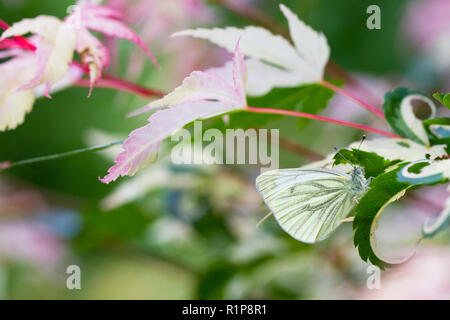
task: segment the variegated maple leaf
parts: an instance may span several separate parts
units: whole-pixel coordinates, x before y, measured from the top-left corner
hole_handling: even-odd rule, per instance
[[[19,89],[23,84],[29,82],[35,72],[35,59],[32,53],[22,54],[19,58],[14,58],[0,65],[0,74],[3,74],[0,78],[0,131],[4,131],[9,129],[13,129],[23,122],[26,114],[31,110],[35,100],[35,96],[32,89],[20,90]]]
[[[46,89],[44,95],[48,97],[52,85],[57,82],[65,76],[69,69],[69,65],[72,60],[76,41],[76,36],[74,31],[71,27],[55,17],[44,15],[31,19],[24,19],[14,24],[2,33],[1,40],[15,36],[25,35],[29,33],[36,34],[33,38],[33,44],[37,47],[34,53],[36,57],[36,66],[34,72],[34,76],[19,87],[19,90],[28,90],[36,87],[40,85],[45,85]]]
[[[77,35],[76,50],[81,56],[82,62],[89,66],[90,80],[91,82],[89,95],[91,94],[92,88],[96,81],[101,78],[102,70],[108,66],[110,62],[110,54],[108,50],[89,30],[96,31],[108,36],[132,41],[141,48],[149,57],[156,66],[159,66],[153,54],[133,30],[121,21],[123,13],[113,8],[96,4],[89,1],[81,0],[75,5],[72,13],[65,19],[66,23],[73,26]]]
[[[132,41],[142,48],[156,64],[154,57],[135,32],[120,21],[122,13],[109,7],[98,5],[92,1],[80,0],[75,8],[77,9],[63,21],[55,17],[44,15],[31,19],[24,19],[14,24],[10,27],[1,20],[0,28],[5,29],[0,39],[0,58],[9,60],[0,64],[0,73],[4,75],[0,81],[0,131],[15,128],[24,121],[25,114],[30,111],[36,98],[43,96],[50,98],[50,93],[70,86],[81,78],[84,70],[72,60],[75,49],[80,53],[83,63],[89,66],[90,80],[90,95],[95,81],[101,77],[101,71],[109,64],[109,52],[98,39],[91,34],[89,30],[97,31],[107,35]],[[26,39],[20,36],[29,33],[33,35]]]
[[[109,169],[109,174],[100,180],[105,183],[109,183],[121,176],[132,175],[155,160],[161,142],[177,130],[198,119],[205,119],[237,110],[243,109],[247,107],[245,88],[246,68],[238,43],[236,47],[233,59],[233,80],[225,79],[213,72],[207,72],[193,71],[175,90],[159,100],[152,102],[148,108],[166,108],[153,113],[148,120],[149,124],[132,132],[124,143],[122,151],[115,160],[115,165]]]
[[[30,51],[17,52],[15,56],[6,62],[0,64],[0,74],[5,75],[0,78],[0,131],[11,130],[23,123],[26,114],[30,112],[36,99],[70,86],[82,78],[83,72],[77,65],[70,65],[68,70],[63,78],[53,84],[50,92],[46,84],[39,85],[33,88],[27,89],[22,88],[24,83],[28,83],[36,72],[36,56]]]
[[[44,96],[50,97],[50,93],[64,88],[74,83],[82,77],[82,70],[71,63],[74,47],[74,33],[61,21],[56,18],[47,16],[40,16],[34,19],[25,19],[10,27],[5,23],[1,26],[7,30],[2,35],[0,58],[9,58],[4,62],[0,64],[0,74],[4,75],[0,78],[0,131],[14,129],[23,122],[26,114],[32,109],[35,99]],[[18,36],[18,34],[35,33],[32,37],[26,39]]]
[[[247,88],[247,93],[252,96],[264,95],[275,87],[294,87],[304,84],[320,82],[323,78],[324,70],[330,54],[330,49],[324,35],[317,32],[305,24],[289,9],[285,5],[280,5],[280,9],[288,20],[290,33],[294,46],[287,40],[261,27],[250,26],[243,28],[230,27],[222,28],[186,30],[175,33],[173,36],[191,36],[208,40],[232,52],[237,39],[240,39],[243,54],[250,58],[247,62],[248,73]]]

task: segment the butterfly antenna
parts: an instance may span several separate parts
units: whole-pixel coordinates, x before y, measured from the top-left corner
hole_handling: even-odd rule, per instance
[[[260,228],[259,227],[262,223],[263,222],[274,213],[270,212],[264,216],[256,225],[256,228]]]
[[[359,147],[358,145],[356,156],[359,152],[362,144],[365,140],[366,138],[366,135],[363,135],[359,144]]]
[[[334,147],[334,150],[349,164],[353,167],[356,167],[341,153],[337,147]]]
[[[367,137],[366,135],[363,135],[361,139],[360,143],[358,147],[358,151],[359,150],[362,144],[365,140]]]

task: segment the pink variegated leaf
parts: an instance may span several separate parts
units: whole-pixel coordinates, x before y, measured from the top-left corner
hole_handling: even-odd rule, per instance
[[[0,40],[0,50],[9,49],[21,49],[29,51],[33,51],[36,50],[35,46],[30,43],[26,38],[19,36],[15,36],[11,39],[6,39]],[[5,30],[9,29],[10,27],[7,23],[0,19],[0,29]]]
[[[155,65],[159,68],[159,65],[155,57],[148,47],[147,47],[135,32],[123,23],[119,21],[108,19],[97,19],[99,20],[90,21],[87,25],[88,28],[98,32],[100,32],[109,36],[123,39],[128,40],[133,42],[141,48],[147,55]]]
[[[12,39],[5,39],[1,41],[0,42],[0,50],[21,49],[22,49],[22,47],[16,40]]]
[[[233,59],[233,68],[230,73],[230,65],[228,64],[220,68],[209,69],[205,72],[195,71],[191,73],[188,77],[184,79],[182,85],[176,88],[170,93],[161,99],[154,101],[147,105],[129,114],[128,116],[134,116],[149,111],[168,106],[172,106],[189,101],[216,100],[228,103],[236,107],[246,107],[246,95],[245,91],[246,73],[246,68],[243,55],[239,48],[239,43],[237,43],[235,53]]]
[[[244,56],[240,49],[239,44],[240,40],[236,43],[233,59],[233,81],[234,85],[235,93],[240,97],[241,101],[246,101],[246,76],[247,72],[246,67],[244,60]]]
[[[198,101],[212,99],[222,101],[237,106],[241,106],[242,102],[237,95],[232,85],[216,75],[194,70],[189,76],[185,78],[180,86],[176,88],[170,93],[158,100],[154,101],[140,109],[136,110],[128,115],[132,116],[140,114],[144,112],[168,106],[172,106],[191,101]]]
[[[34,95],[32,90],[26,90],[22,91],[8,91],[0,93],[0,99],[3,99],[0,105],[0,131],[10,130],[14,129],[23,122],[27,113],[30,112],[33,106],[35,99]]]
[[[0,64],[0,92],[0,131],[14,129],[23,122],[26,114],[31,110],[35,100],[34,94],[32,90],[25,90],[19,91],[18,88],[24,83],[30,80],[35,71],[35,58],[32,53],[26,53],[17,58],[14,58],[4,63]]]
[[[0,74],[3,75],[0,79],[0,131],[15,129],[19,125],[23,122],[27,113],[30,112],[36,99],[49,94],[49,88],[45,83],[33,88],[18,90],[25,83],[29,83],[34,74],[36,74],[36,57],[32,52],[26,51],[5,62],[0,65]],[[80,79],[83,75],[83,71],[78,65],[71,65],[68,71],[61,80],[54,83],[51,92],[56,92],[72,85]]]
[[[20,90],[28,90],[36,86],[43,84],[47,86],[49,92],[52,84],[62,79],[69,69],[69,64],[72,60],[75,43],[75,33],[73,29],[58,19],[54,17],[42,15],[32,19],[24,19],[14,24],[3,33],[1,39],[22,35],[29,33],[37,34],[32,39],[34,47],[36,46],[37,67],[33,78],[22,84]]]
[[[0,51],[0,59],[5,59],[10,58],[21,55],[23,52],[23,50],[21,49],[8,49]],[[8,40],[7,38],[6,40]],[[1,46],[0,48],[1,50]]]
[[[141,169],[145,167],[156,159],[158,150],[162,141],[170,136],[177,130],[192,122],[197,119],[202,119],[225,113],[237,109],[231,106],[227,103],[216,101],[198,101],[194,102],[187,102],[162,110],[160,110],[151,115],[148,120],[149,124],[134,131],[130,134],[128,139],[123,144],[123,150],[117,157],[115,161],[115,165],[109,169],[109,174],[100,180],[105,183],[109,183],[115,180],[121,176],[131,176]]]
[[[186,30],[175,33],[173,36],[192,36],[197,38],[206,39],[230,51],[234,50],[236,42],[240,38],[242,52],[255,62],[247,65],[249,72],[249,83],[247,87],[247,93],[252,96],[259,96],[267,93],[274,87],[290,87],[319,82],[323,79],[324,69],[329,58],[330,50],[326,38],[320,33],[314,30],[305,24],[289,9],[283,5],[279,6],[288,21],[290,34],[294,45],[281,36],[272,34],[269,30],[260,27],[250,26],[243,28],[230,27],[222,28]],[[265,78],[257,72],[262,72],[266,75],[267,81],[261,86],[255,85]]]
[[[77,30],[77,36],[76,51],[80,53],[81,59],[83,64],[89,66],[90,88],[88,96],[90,96],[92,92],[93,87],[96,81],[101,78],[102,70],[108,66],[110,61],[109,53],[105,46],[95,37],[86,29],[82,28]]]
[[[52,53],[52,49],[53,49],[51,45],[44,41],[40,41],[35,52],[36,56],[36,66],[37,68],[34,77],[21,86],[18,90],[28,90],[40,85],[43,83],[42,80],[43,76],[49,62],[50,57]],[[49,92],[44,92],[44,96],[50,99]]]
[[[83,77],[84,71],[79,64],[72,63],[70,66],[68,71],[64,77],[60,80],[52,85],[50,93],[54,93],[65,89],[73,85],[79,81]],[[45,96],[47,88],[46,88],[45,84],[34,88],[34,93],[36,98],[41,98],[39,97]]]
[[[242,54],[237,43],[233,61],[233,84],[218,75],[220,72],[210,74],[203,72],[195,71],[183,81],[182,85],[177,88],[171,93],[149,105],[152,108],[170,106],[166,109],[157,111],[148,118],[149,124],[134,131],[129,136],[123,146],[124,151],[119,154],[115,161],[115,165],[109,169],[109,174],[100,180],[107,184],[121,176],[132,175],[155,160],[161,142],[177,130],[196,120],[201,120],[225,114],[232,111],[245,109],[247,105],[245,95],[245,77],[246,71]]]
[[[116,19],[123,20],[123,13],[120,11],[116,9],[109,6],[87,4],[83,6],[82,5],[83,9],[81,13],[81,18],[84,20],[88,20],[95,19],[98,17],[111,18]]]
[[[61,21],[57,18],[52,16],[44,15],[40,15],[35,18],[25,19],[15,23],[13,25],[3,32],[1,39],[11,38],[9,37],[24,35],[29,33],[38,34],[44,39],[50,42],[54,41],[57,36],[61,26]]]
[[[102,6],[90,5],[85,5],[81,7],[81,22],[82,26],[88,29],[96,31],[112,37],[128,40],[133,42],[143,50],[157,67],[159,66],[153,54],[136,33],[128,26],[118,19],[120,18],[120,13],[113,9]]]

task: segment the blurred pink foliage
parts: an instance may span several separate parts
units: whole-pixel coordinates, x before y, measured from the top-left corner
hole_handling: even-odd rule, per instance
[[[37,212],[48,212],[49,207],[43,196],[38,190],[24,186],[18,185],[12,181],[0,180],[0,262],[6,261],[11,262],[21,262],[37,266],[46,270],[57,266],[66,255],[66,250],[64,240],[52,229],[44,223],[36,222],[32,220]]]
[[[364,74],[352,74],[352,75],[356,81],[351,82],[342,87],[349,93],[357,97],[364,97],[365,101],[371,105],[381,107],[384,101],[384,94],[400,83],[393,79],[382,78]],[[330,116],[338,118],[341,117],[345,119],[353,119],[364,116],[368,113],[355,102],[342,95],[334,95],[329,105],[328,110]]]
[[[42,267],[52,267],[57,265],[61,260],[65,253],[65,249],[63,243],[60,238],[44,226],[36,223],[24,222],[10,222],[12,223],[0,224],[0,260],[10,260],[28,263]]]
[[[444,32],[448,32],[450,28],[450,1],[446,0],[416,0],[411,2],[407,10],[407,13],[405,17],[405,30],[407,34],[414,43],[419,46],[428,46],[437,37]]]
[[[424,299],[450,299],[450,279],[449,275],[450,265],[450,249],[443,247],[425,247],[416,253],[414,259],[406,263],[381,274],[380,289],[369,290],[365,288],[360,291],[355,298],[362,299],[405,299],[409,300]]]
[[[446,0],[417,0],[411,2],[408,8],[404,20],[404,26],[405,34],[411,39],[412,43],[430,59],[435,66],[438,72],[448,75],[448,69],[450,66],[450,1]],[[450,86],[449,80],[447,80],[446,87]],[[444,76],[444,80],[449,78]]]
[[[197,63],[205,58],[204,51],[186,41],[184,42],[180,41],[175,44],[168,43],[167,40],[172,33],[181,29],[200,23],[207,23],[213,21],[215,17],[213,13],[205,4],[203,0],[155,0],[151,1],[145,0],[107,0],[106,3],[111,7],[123,13],[123,18],[126,22],[135,26],[140,31],[143,42],[148,43],[156,41],[164,41],[165,50],[169,52],[184,52],[184,55],[178,55],[174,58],[182,57],[181,62],[175,64],[173,70],[180,74],[182,78],[195,69],[199,69]],[[128,76],[135,78],[139,76],[143,68],[144,60],[141,52],[136,50],[131,53],[130,63],[128,70]],[[110,50],[113,54],[117,51],[115,44],[109,38],[108,43]],[[173,80],[180,80],[179,76]]]
[[[16,217],[26,215],[33,211],[45,210],[47,207],[46,203],[41,194],[36,190],[19,186],[14,186],[10,181],[4,180],[0,180],[0,218],[10,217]]]
[[[195,20],[206,21],[211,20],[212,14],[204,4],[204,0],[154,0],[150,1],[146,0],[106,0],[105,2],[108,7],[116,9],[123,13],[124,20],[131,24],[139,26],[139,28],[148,32],[152,30],[160,30],[167,35],[169,29],[172,23],[178,25],[186,22],[191,23]],[[155,28],[155,26],[163,26],[163,29]],[[150,40],[144,36],[143,39]],[[143,33],[149,35],[152,33]]]

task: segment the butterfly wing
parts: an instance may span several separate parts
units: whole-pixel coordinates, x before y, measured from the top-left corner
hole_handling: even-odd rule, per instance
[[[340,222],[350,213],[356,202],[350,191],[352,183],[351,176],[335,170],[325,169],[280,169],[266,172],[257,177],[256,183],[258,190],[273,213],[282,228],[293,237],[302,242],[313,243],[324,239],[339,226]]]

